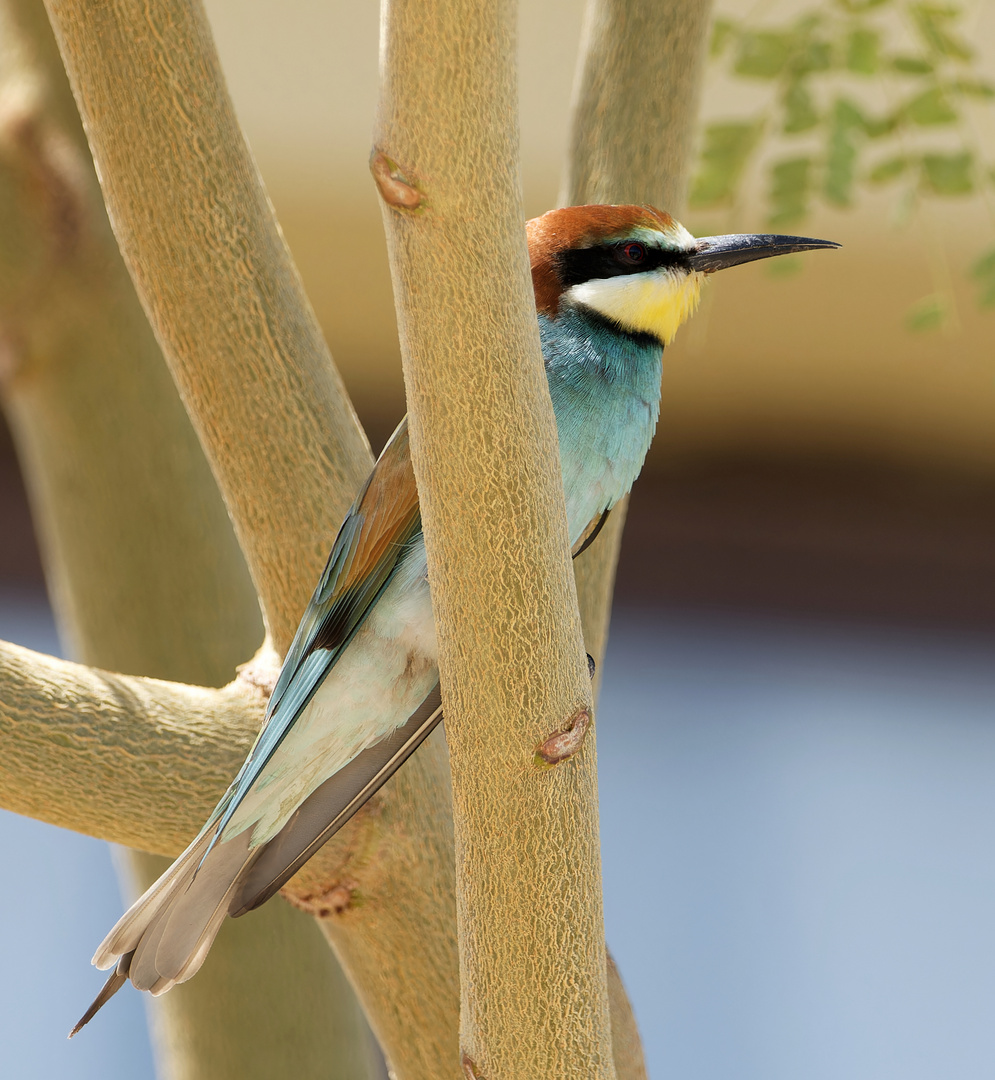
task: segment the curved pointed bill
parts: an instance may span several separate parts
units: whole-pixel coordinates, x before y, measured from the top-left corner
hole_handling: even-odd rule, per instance
[[[700,272],[709,273],[740,264],[781,255],[815,249],[841,247],[838,243],[818,239],[772,234],[733,234],[699,239],[688,257],[691,269]]]

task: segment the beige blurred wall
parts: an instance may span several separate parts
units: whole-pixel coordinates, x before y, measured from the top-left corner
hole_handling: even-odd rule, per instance
[[[995,472],[995,315],[980,313],[963,270],[980,251],[995,245],[995,219],[981,201],[936,204],[925,220],[902,232],[890,226],[888,202],[874,198],[850,213],[821,213],[803,231],[844,242],[843,252],[811,255],[803,272],[782,281],[761,265],[733,270],[711,282],[703,309],[666,356],[663,415],[655,452],[672,460],[740,452],[804,455],[830,454]],[[376,95],[378,5],[308,0],[207,0],[233,96],[323,326],[361,411],[382,430],[403,412],[403,399],[380,214],[366,168]],[[534,1],[521,6],[523,193],[530,216],[555,204],[583,4],[577,0]],[[959,324],[951,330],[913,335],[902,326],[910,304],[935,290],[946,260],[956,296]],[[987,67],[995,73],[995,4],[976,6],[973,39],[988,50]],[[763,229],[762,206],[749,198],[722,230]],[[718,84],[705,98],[709,116],[734,112],[738,101]],[[747,10],[742,0],[726,0],[726,10]],[[981,132],[995,157],[995,132]],[[803,6],[795,0],[781,1],[778,11]]]

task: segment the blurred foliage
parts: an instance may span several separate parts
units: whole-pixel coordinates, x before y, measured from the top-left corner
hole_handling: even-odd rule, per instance
[[[963,11],[955,5],[889,0],[825,0],[783,25],[758,27],[748,22],[718,17],[712,30],[711,55],[733,77],[768,87],[765,102],[752,117],[713,123],[706,126],[690,203],[695,210],[731,206],[749,170],[761,159],[765,167],[768,226],[781,230],[800,224],[818,201],[839,208],[851,207],[862,191],[889,188],[895,192],[895,219],[909,221],[923,198],[984,195],[991,201],[995,171],[977,146],[967,119],[968,108],[995,103],[995,87],[978,74],[975,53],[962,34]],[[947,302],[931,295],[911,310],[905,324],[916,331],[935,328],[947,321]],[[980,287],[980,304],[995,308],[995,248],[977,260],[971,272]]]

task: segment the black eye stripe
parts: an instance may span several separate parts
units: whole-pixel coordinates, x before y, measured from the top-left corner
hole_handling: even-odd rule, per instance
[[[645,256],[641,261],[635,262],[626,257],[626,249],[634,242],[624,241],[617,243],[563,251],[556,256],[556,268],[564,290],[591,280],[649,272],[662,267],[675,267],[691,272],[687,253],[644,246]]]

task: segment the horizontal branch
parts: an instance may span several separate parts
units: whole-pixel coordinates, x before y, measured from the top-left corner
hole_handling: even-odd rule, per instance
[[[0,804],[5,809],[142,850],[175,856],[197,831],[238,768],[261,722],[267,694],[245,677],[216,689],[111,673],[44,655],[13,644],[0,643]]]

